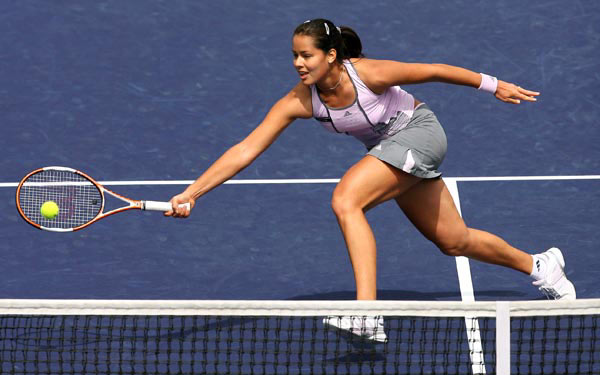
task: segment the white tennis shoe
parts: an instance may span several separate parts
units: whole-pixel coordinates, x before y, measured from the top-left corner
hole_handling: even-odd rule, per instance
[[[544,278],[533,282],[533,285],[537,286],[542,293],[545,294],[548,299],[555,299],[572,300],[576,299],[576,292],[574,286],[567,278],[564,271],[565,263],[564,258],[560,249],[553,247],[543,253],[536,255],[545,260],[547,269]]]
[[[324,328],[334,328],[346,333],[350,333],[362,339],[373,341],[377,343],[383,343],[387,342],[387,337],[384,330],[382,316],[328,316],[323,319]]]

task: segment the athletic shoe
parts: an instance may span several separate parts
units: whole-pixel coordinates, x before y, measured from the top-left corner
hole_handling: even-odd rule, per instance
[[[376,343],[383,343],[387,342],[387,337],[384,330],[383,323],[383,316],[328,316],[322,320],[325,328],[333,328],[341,330],[344,333],[349,333],[362,339],[373,341]]]
[[[548,299],[557,299],[572,300],[576,299],[576,292],[574,286],[567,278],[564,271],[565,263],[561,250],[553,247],[545,252],[537,255],[546,261],[547,270],[544,278],[533,282],[533,285],[538,286],[540,291],[545,294]]]

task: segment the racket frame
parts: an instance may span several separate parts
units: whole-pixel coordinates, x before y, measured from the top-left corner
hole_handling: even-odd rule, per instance
[[[165,212],[171,210],[172,207],[170,202],[163,202],[136,200],[125,197],[106,188],[84,172],[72,168],[57,166],[51,166],[40,168],[30,172],[21,180],[17,187],[16,194],[16,204],[19,214],[25,221],[38,229],[55,232],[70,232],[80,230],[106,217],[122,212],[130,210],[148,210]],[[51,171],[53,170],[73,173],[82,177],[96,187],[100,193],[101,199],[101,206],[98,214],[91,220],[81,225],[71,228],[57,228],[47,227],[34,222],[26,216],[20,205],[20,192],[22,187],[32,175],[46,171]],[[105,203],[105,193],[106,193],[126,203],[126,206],[116,208],[104,213]],[[184,205],[189,209],[189,204]]]

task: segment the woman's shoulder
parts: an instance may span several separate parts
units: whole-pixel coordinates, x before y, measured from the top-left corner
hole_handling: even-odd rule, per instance
[[[295,117],[308,118],[312,116],[312,101],[311,88],[307,86],[300,81],[295,87],[288,92],[289,93],[281,99],[289,105],[289,109],[294,113]]]
[[[352,58],[348,60],[352,65],[353,68],[360,74],[368,75],[372,74],[376,74],[379,69],[384,69],[388,66],[397,64],[400,62],[391,60],[377,59],[366,58]]]
[[[360,58],[353,58],[349,60],[351,62],[352,66],[362,81],[373,91],[377,93],[381,93],[389,87],[394,85],[392,81],[394,81],[387,78],[391,72],[395,72],[403,69],[404,64],[402,62],[391,60]]]
[[[380,95],[387,87],[380,79],[381,72],[390,61],[377,59],[365,58],[352,58],[348,60],[351,64],[356,73],[363,82],[372,91]]]

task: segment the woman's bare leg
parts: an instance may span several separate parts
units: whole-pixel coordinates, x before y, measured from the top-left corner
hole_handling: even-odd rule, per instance
[[[464,256],[484,262],[508,267],[530,275],[533,265],[532,256],[510,245],[499,237],[487,232],[467,227],[461,217],[445,184],[442,179],[434,179],[421,181],[396,199],[397,203],[411,221],[424,236],[436,244],[444,254],[455,256]]]
[[[380,203],[397,197],[419,182],[419,178],[403,172],[371,156],[366,156],[348,170],[337,186],[333,194],[332,205],[345,240],[353,268],[357,290],[357,299],[376,299],[376,242],[370,226],[365,216],[366,211]]]

